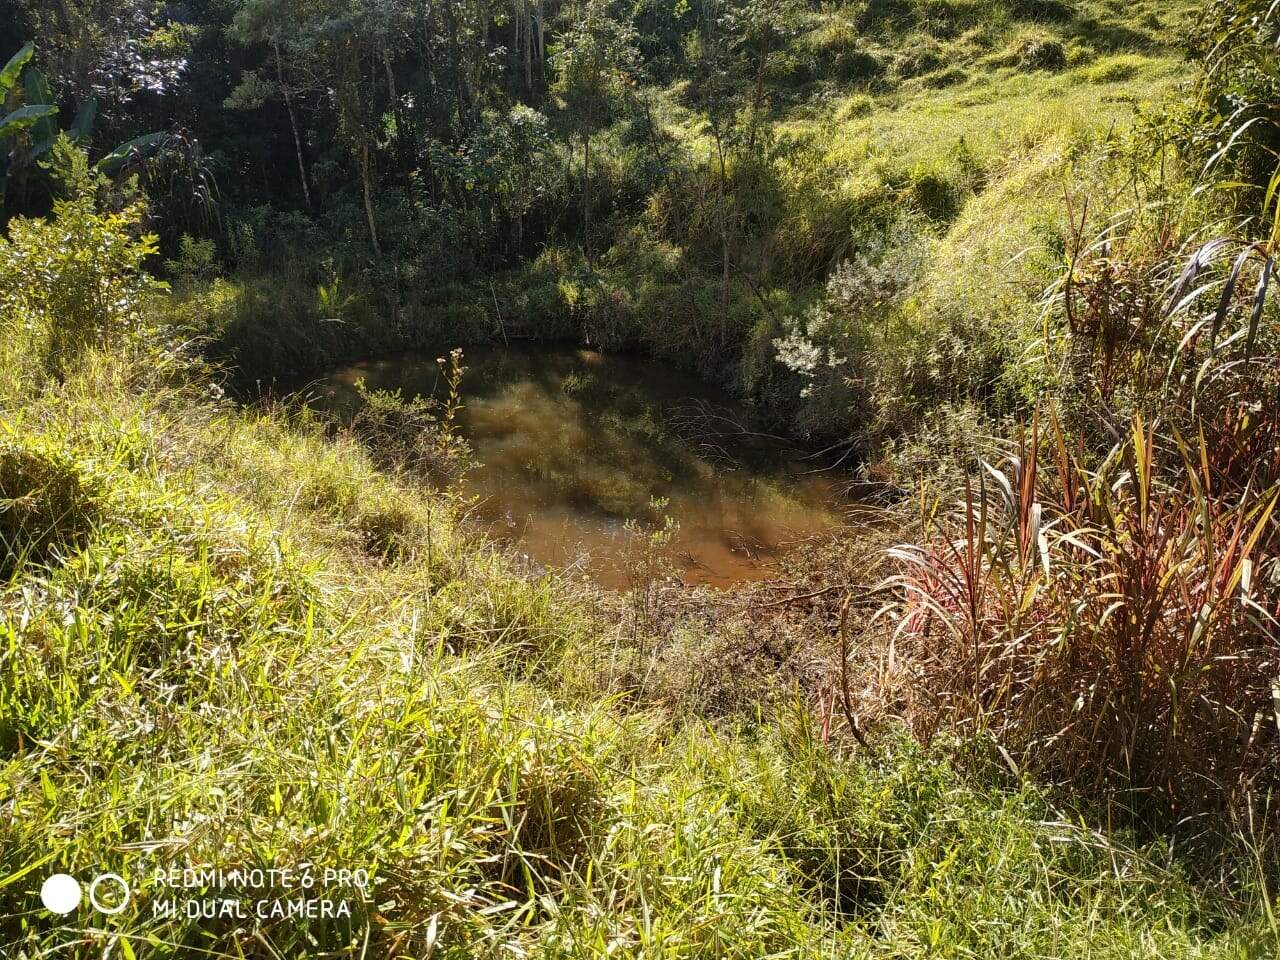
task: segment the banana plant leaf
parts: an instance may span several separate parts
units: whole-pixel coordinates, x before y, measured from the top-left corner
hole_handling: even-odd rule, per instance
[[[45,76],[36,68],[28,68],[23,77],[25,103],[30,106],[54,104],[53,96]],[[58,131],[57,125],[49,115],[45,115],[37,121],[32,131],[33,148],[36,152],[43,153],[57,137]]]
[[[96,167],[100,172],[110,175],[116,172],[133,158],[147,155],[149,151],[161,142],[166,134],[162,132],[153,132],[131,140],[118,146],[97,162]]]
[[[14,87],[25,65],[31,58],[34,52],[34,43],[28,42],[11,58],[0,72],[0,98],[6,97]]]
[[[52,122],[47,119],[57,113],[58,108],[50,104],[30,104],[14,111],[0,119],[0,140],[11,137],[22,130],[42,122]]]
[[[79,104],[74,118],[67,132],[69,137],[78,144],[84,145],[91,135],[96,118],[97,102],[96,98],[89,98]]]

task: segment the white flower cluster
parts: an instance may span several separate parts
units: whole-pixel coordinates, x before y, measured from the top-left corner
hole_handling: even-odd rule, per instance
[[[786,334],[774,341],[777,360],[811,381],[801,394],[807,398],[812,393],[812,382],[825,368],[838,369],[854,359],[865,345],[867,327],[908,294],[923,269],[929,245],[916,217],[904,214],[896,218],[885,230],[866,233],[855,241],[855,252],[831,273],[823,299],[802,316],[789,318]]]

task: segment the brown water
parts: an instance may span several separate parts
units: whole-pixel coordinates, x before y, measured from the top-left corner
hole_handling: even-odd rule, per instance
[[[720,586],[774,575],[774,561],[792,544],[830,528],[837,520],[831,481],[806,472],[812,467],[781,441],[743,434],[744,413],[716,390],[656,363],[580,349],[516,344],[468,348],[464,360],[462,431],[472,445],[477,465],[463,481],[464,491],[478,498],[477,512],[494,537],[514,541],[538,565],[579,568],[607,587],[629,587],[649,576],[646,559],[657,555],[686,582]],[[323,406],[355,402],[354,383],[362,377],[370,388],[401,389],[406,397],[432,394],[441,384],[433,352],[363,362],[339,371],[309,388]],[[657,528],[668,515],[679,525],[669,544],[659,550],[645,547],[642,531]]]

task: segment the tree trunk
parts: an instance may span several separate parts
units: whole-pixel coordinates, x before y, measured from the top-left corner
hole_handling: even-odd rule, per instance
[[[537,57],[539,62],[540,88],[545,94],[546,86],[545,64],[546,60],[544,25],[545,16],[543,0],[538,0],[537,25]]]
[[[721,339],[724,340],[724,332],[728,317],[729,289],[731,269],[729,225],[726,207],[727,183],[726,165],[723,140],[718,134],[716,140],[719,165],[718,192],[718,206],[722,247],[722,296]]]
[[[376,255],[381,257],[382,253],[378,237],[372,197],[372,185],[370,152],[367,140],[361,142],[360,155],[360,162],[363,190],[364,206],[373,249]]]
[[[451,65],[454,73],[455,93],[460,125],[465,131],[470,125],[470,99],[464,73],[463,59],[460,48],[456,18],[452,0],[445,0],[443,7],[445,24],[449,42]]]
[[[592,263],[591,246],[591,208],[590,185],[590,134],[584,134],[584,178],[583,201],[584,231],[584,253],[587,264],[590,268]]]
[[[385,50],[382,53],[382,64],[383,64],[388,86],[388,91],[391,107],[393,114],[397,112],[398,104],[398,94],[393,67],[389,57]]]
[[[755,90],[752,109],[751,123],[748,140],[748,150],[754,150],[757,130],[764,99],[765,90],[764,86],[765,74],[769,51],[768,37],[767,33],[762,39],[758,63]]]
[[[435,19],[433,7],[429,2],[424,8],[420,24],[420,48],[422,60],[425,64],[430,93],[421,109],[428,111],[428,115],[437,128],[448,124],[450,116],[449,102],[445,92],[447,77],[443,77],[443,71],[447,69],[447,57],[437,59],[437,46],[432,39],[441,33]]]
[[[526,95],[531,102],[533,98],[533,82],[532,69],[533,47],[533,16],[527,0],[525,0],[524,6],[525,26],[523,37],[523,52],[524,82]]]
[[[669,162],[661,142],[660,132],[653,114],[650,102],[645,93],[637,91],[635,95],[637,101],[641,106],[644,112],[647,130],[652,149],[658,160],[664,188],[670,188]]]
[[[298,125],[291,95],[288,85],[285,80],[279,46],[277,42],[273,40],[277,77],[285,102],[295,145],[296,156],[305,205],[309,210],[312,206],[307,174]]]

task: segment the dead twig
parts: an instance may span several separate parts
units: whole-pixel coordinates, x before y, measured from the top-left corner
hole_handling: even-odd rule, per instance
[[[869,752],[875,753],[862,731],[853,713],[848,672],[849,644],[847,624],[849,608],[854,596],[850,593],[842,604],[839,627],[840,641],[840,689],[842,710],[851,732],[860,745]]]
[[[760,608],[770,608],[819,597],[835,591],[850,589],[848,584],[835,584],[810,593],[775,600],[756,605]]]

